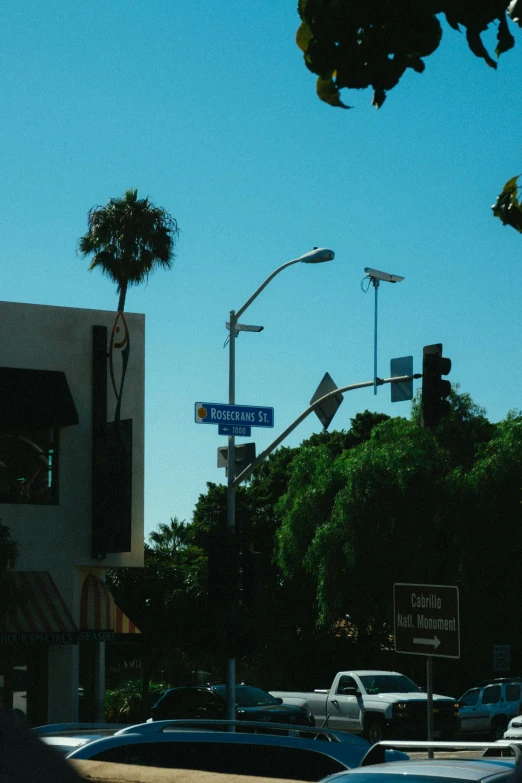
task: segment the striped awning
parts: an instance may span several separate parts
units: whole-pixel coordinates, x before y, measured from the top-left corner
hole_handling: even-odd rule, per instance
[[[116,604],[111,592],[106,583],[93,574],[88,574],[84,579],[81,592],[80,615],[80,630],[111,631],[121,634],[137,634],[142,633]]]
[[[0,643],[34,643],[65,644],[77,642],[78,628],[50,573],[40,571],[20,572],[10,572],[18,598],[16,614],[0,630]]]

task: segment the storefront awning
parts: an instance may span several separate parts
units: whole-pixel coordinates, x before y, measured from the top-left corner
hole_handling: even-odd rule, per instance
[[[140,634],[141,632],[116,604],[109,588],[103,581],[93,574],[88,574],[84,579],[81,593],[80,616],[80,640],[82,640],[82,632],[97,632],[110,631],[120,634]]]
[[[65,426],[78,424],[78,413],[64,372],[55,371],[0,367],[0,427],[21,426],[28,428],[37,428],[43,426]]]
[[[69,644],[78,642],[78,628],[72,617],[62,596],[49,572],[37,571],[21,572],[10,572],[18,598],[18,606],[14,617],[0,628],[0,644],[32,644],[36,643],[53,644]]]

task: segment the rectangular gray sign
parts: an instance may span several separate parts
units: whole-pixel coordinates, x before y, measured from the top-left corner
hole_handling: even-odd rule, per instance
[[[413,356],[407,356],[391,359],[390,364],[390,377],[413,376]],[[413,380],[409,380],[390,384],[391,392],[391,402],[404,401],[413,399]]]
[[[394,610],[395,644],[396,652],[428,656],[460,658],[459,601],[459,594],[457,586],[437,585],[417,585],[397,582],[394,586]]]

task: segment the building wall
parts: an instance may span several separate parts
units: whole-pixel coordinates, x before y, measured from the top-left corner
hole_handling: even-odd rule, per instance
[[[59,453],[59,505],[0,504],[0,517],[20,546],[16,571],[50,571],[75,621],[79,621],[80,594],[79,567],[143,567],[144,519],[144,358],[145,320],[143,314],[125,313],[130,335],[130,352],[122,400],[121,419],[133,419],[132,470],[132,527],[130,552],[106,555],[102,561],[92,558],[91,519],[92,395],[92,326],[107,326],[109,341],[116,312],[4,302],[0,302],[0,367],[64,371],[78,413],[79,424],[60,428]],[[58,704],[59,720],[74,713],[77,687],[77,650],[51,649],[50,668],[58,672],[63,665],[70,674],[69,682],[62,687],[63,693],[49,688],[49,704]],[[108,373],[108,421],[114,421],[116,401]],[[119,380],[121,355],[117,353],[114,366]]]

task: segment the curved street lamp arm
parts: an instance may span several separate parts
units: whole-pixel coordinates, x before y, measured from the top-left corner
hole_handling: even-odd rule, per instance
[[[297,258],[283,264],[273,272],[266,279],[261,285],[240,309],[235,314],[236,321],[240,317],[275,276],[289,266],[302,261],[302,258]]]
[[[293,422],[249,465],[235,478],[232,485],[235,490],[243,481],[247,479],[262,461],[271,454],[290,433],[322,403],[342,393],[357,389],[374,386],[375,380],[354,384],[335,389],[317,400],[312,404]],[[377,379],[377,385],[382,385],[386,383],[403,382],[422,377],[418,373],[411,376],[399,376],[386,379]]]

